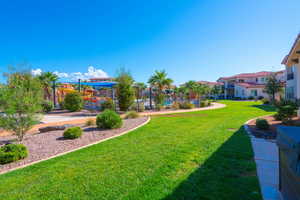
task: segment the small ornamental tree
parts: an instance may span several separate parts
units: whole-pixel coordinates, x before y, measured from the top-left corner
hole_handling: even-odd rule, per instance
[[[264,90],[271,98],[272,102],[275,102],[275,97],[276,93],[280,92],[282,90],[282,86],[280,82],[276,79],[276,75],[274,74],[272,74],[268,77],[267,82]]]
[[[3,85],[0,89],[0,110],[4,113],[0,115],[0,127],[6,130],[13,132],[17,137],[18,141],[22,141],[25,133],[33,127],[33,125],[37,124],[39,120],[39,116],[38,113],[42,110],[41,103],[43,101],[42,96],[43,90],[39,80],[28,72],[16,72],[7,75],[7,84]]]
[[[65,98],[64,101],[64,108],[72,112],[79,111],[83,108],[83,100],[79,92],[71,92],[73,93],[68,93]]]
[[[118,104],[119,102],[119,107],[121,111],[127,111],[134,102],[135,96],[135,91],[133,87],[133,85],[134,81],[130,73],[126,71],[123,69],[121,69],[118,73],[116,80],[119,83],[116,85]]]

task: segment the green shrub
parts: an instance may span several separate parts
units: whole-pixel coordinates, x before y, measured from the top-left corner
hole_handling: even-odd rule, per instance
[[[102,103],[101,104],[101,111],[103,111],[107,109],[114,110],[115,110],[115,106],[112,100],[110,99],[108,99],[108,100]]]
[[[282,100],[275,102],[275,106],[276,106],[278,110],[276,114],[274,116],[275,120],[281,121],[286,124],[291,122],[292,119],[295,115],[296,117],[298,107],[297,103],[292,101],[286,100]]]
[[[114,111],[110,110],[106,110],[101,113],[102,114],[97,115],[96,123],[98,128],[110,129],[119,128],[121,127],[123,123],[121,117]]]
[[[83,100],[80,94],[81,93],[75,92],[71,92],[73,93],[68,93],[65,98],[64,100],[64,104],[63,104],[65,108],[66,109],[72,112],[79,111],[83,108]]]
[[[200,107],[206,107],[211,105],[211,102],[208,100],[202,100],[204,101],[200,101]]]
[[[252,96],[248,97],[248,100],[254,100],[254,98],[255,97]]]
[[[182,102],[184,103],[180,103],[179,107],[181,108],[179,109],[191,109],[195,107],[194,104],[187,102]]]
[[[159,111],[163,109],[163,105],[160,104],[156,104],[155,108],[158,112]]]
[[[256,118],[256,127],[259,129],[264,130],[268,130],[270,126],[267,120],[265,119],[258,118],[257,120]]]
[[[131,110],[133,110],[139,112],[144,112],[145,111],[145,107],[143,102],[138,102],[140,103],[135,103],[131,106]]]
[[[94,119],[89,119],[85,122],[85,126],[94,126],[96,123]]]
[[[267,105],[270,104],[270,100],[266,98],[264,98],[261,100],[263,104]]]
[[[181,107],[180,106],[178,102],[174,102],[171,107],[172,109],[177,110]]]
[[[43,101],[42,106],[43,111],[44,113],[48,113],[54,109],[54,105],[52,101]]]
[[[125,118],[125,119],[129,119],[138,118],[139,116],[139,114],[135,111],[130,111],[126,113]]]
[[[5,164],[9,163],[22,159],[26,158],[28,155],[28,151],[26,147],[22,144],[9,144],[2,146],[0,149],[0,164]]]
[[[63,134],[64,138],[69,139],[75,139],[81,137],[82,133],[82,129],[79,127],[70,127],[72,128],[68,128],[66,131],[65,130]]]
[[[293,107],[295,106],[289,105],[283,105],[285,106],[280,106],[278,110],[277,114],[275,114],[275,118],[276,120],[280,120],[284,123],[287,123],[292,120],[293,117],[296,116],[297,113],[296,112],[297,108]]]

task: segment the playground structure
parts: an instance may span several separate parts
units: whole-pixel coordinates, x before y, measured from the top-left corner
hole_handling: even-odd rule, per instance
[[[115,90],[114,86],[118,83],[110,81],[109,82],[105,81],[99,82],[82,82],[79,80],[78,82],[74,82],[60,83],[58,87],[56,89],[54,93],[55,95],[54,100],[55,98],[54,102],[58,102],[60,104],[68,93],[76,92],[76,91],[80,93],[82,95],[84,102],[84,107],[89,110],[100,110],[101,108],[101,104],[106,101],[110,99],[114,101],[115,103]]]

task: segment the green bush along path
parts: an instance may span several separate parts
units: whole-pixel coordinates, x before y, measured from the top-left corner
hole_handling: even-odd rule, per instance
[[[273,113],[271,107],[261,106],[259,102],[240,102],[222,101],[228,106],[220,109],[169,115],[153,116],[150,123],[136,130],[125,135],[78,151],[5,174],[0,176],[0,199],[80,199],[115,199],[145,199],[149,200],[160,199],[171,200],[175,199],[190,200],[194,199],[215,200],[250,200],[261,199],[253,154],[249,138],[242,127],[243,123],[252,118]]]

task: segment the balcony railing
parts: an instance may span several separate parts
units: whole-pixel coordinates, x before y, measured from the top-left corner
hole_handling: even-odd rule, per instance
[[[293,73],[289,73],[288,75],[287,73],[287,80],[293,80],[294,78],[294,74]]]

